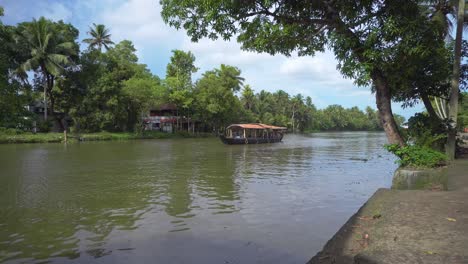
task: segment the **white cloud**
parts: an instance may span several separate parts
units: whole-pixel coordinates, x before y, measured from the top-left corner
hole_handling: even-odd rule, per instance
[[[276,58],[268,54],[251,52],[241,50],[240,44],[233,40],[229,41],[224,41],[219,39],[215,41],[205,38],[196,43],[190,41],[189,37],[185,37],[182,45],[180,48],[184,50],[190,50],[195,54],[200,56],[200,61],[209,64],[228,64],[238,66],[247,66],[254,63],[265,62],[269,62]]]
[[[295,78],[308,79],[314,82],[330,85],[337,85],[350,87],[354,87],[353,81],[349,79],[345,79],[336,68],[337,62],[330,51],[327,51],[323,53],[318,53],[313,57],[303,57],[293,56],[283,62],[280,68],[281,73]]]
[[[165,24],[160,16],[161,8],[157,1],[151,0],[128,0],[119,5],[114,5],[114,8],[109,8],[100,14],[100,17],[103,23],[111,29],[113,37],[118,40],[128,39],[131,40],[143,49],[149,48],[152,45],[164,42],[171,42],[183,36],[182,32],[178,32]]]

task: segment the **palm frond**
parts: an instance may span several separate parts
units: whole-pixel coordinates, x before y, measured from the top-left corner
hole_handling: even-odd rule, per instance
[[[20,69],[25,72],[35,69],[39,64],[36,58],[34,57],[30,59],[29,59],[20,66]]]
[[[46,61],[45,62],[45,66],[48,72],[49,73],[55,76],[59,76],[63,70],[63,66],[62,68],[59,64],[54,63],[52,60],[48,60]]]
[[[83,39],[82,42],[90,44],[94,42],[94,39],[88,38],[87,39]]]
[[[53,35],[52,33],[49,33],[45,34],[45,35],[42,46],[43,50],[46,50],[48,48],[49,44],[49,42],[51,38]]]
[[[56,46],[59,50],[63,51],[63,53],[70,55],[77,55],[76,44],[73,42],[65,42],[61,43]]]
[[[70,61],[68,56],[61,54],[50,54],[47,56],[49,61],[53,62],[53,63],[62,67],[67,65],[70,64]]]

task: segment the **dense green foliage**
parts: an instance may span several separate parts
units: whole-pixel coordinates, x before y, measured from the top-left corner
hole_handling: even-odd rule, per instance
[[[63,129],[64,125],[61,121],[59,117],[54,114],[57,96],[53,91],[56,81],[68,68],[73,66],[73,59],[78,56],[78,44],[75,42],[78,36],[78,30],[70,24],[66,24],[61,21],[57,22],[52,22],[42,17],[40,19],[21,23],[16,28],[13,37],[15,44],[20,46],[17,52],[23,52],[29,56],[22,60],[19,68],[15,70],[18,76],[24,80],[28,79],[27,71],[34,71],[35,76],[34,80],[36,89],[43,89],[46,108],[50,110],[51,115],[55,117]],[[44,113],[44,119],[47,120],[47,110]]]
[[[113,44],[109,30],[103,25],[94,25],[88,33],[91,37],[84,40],[90,47],[79,54],[77,47],[78,30],[71,25],[61,21],[55,22],[41,18],[30,22],[24,22],[14,26],[0,25],[0,38],[5,45],[1,45],[0,64],[1,75],[0,84],[0,111],[0,127],[30,129],[33,121],[38,121],[37,128],[43,132],[50,131],[53,121],[59,120],[63,126],[65,118],[71,119],[71,131],[88,133],[104,131],[115,132],[133,131],[141,134],[143,118],[153,109],[163,104],[171,103],[176,105],[177,109],[176,115],[196,124],[196,129],[186,132],[211,131],[220,131],[230,123],[249,122],[260,122],[288,127],[293,132],[328,130],[338,131],[349,130],[381,130],[382,126],[376,111],[369,107],[363,111],[355,107],[346,109],[338,105],[332,105],[324,109],[317,109],[310,98],[300,94],[290,95],[284,91],[270,92],[263,90],[256,93],[243,77],[240,68],[228,65],[221,65],[214,69],[204,72],[198,80],[193,80],[193,74],[197,72],[196,59],[192,53],[173,49],[171,58],[166,68],[166,75],[164,79],[152,74],[146,65],[139,63],[135,48],[130,40],[126,40]],[[45,91],[46,95],[48,114],[54,119],[45,121],[26,110],[25,106],[43,101]],[[403,118],[399,117],[401,124]]]
[[[70,73],[70,79],[57,86],[64,92],[72,93],[72,103],[66,101],[61,105],[69,107],[69,114],[73,119],[77,129],[85,131],[133,131],[141,118],[141,114],[157,101],[162,90],[159,78],[151,74],[144,64],[139,64],[133,45],[130,41],[125,40],[117,44],[104,53],[97,50],[92,50],[84,52],[80,59],[81,71]]]
[[[20,65],[19,61],[23,58],[23,54],[18,53],[17,46],[14,44],[13,33],[16,28],[4,25],[0,22],[0,50],[0,126],[9,127],[26,127],[30,126],[30,122],[24,118],[31,114],[23,107],[26,105],[32,100],[31,87],[28,83],[21,82],[20,78],[14,78],[13,73]],[[0,16],[3,15],[3,9],[0,9]]]
[[[463,128],[468,127],[468,93],[465,92],[460,94],[460,103],[459,107],[458,124],[460,129],[463,130]]]
[[[251,117],[249,121],[288,126],[291,130],[298,131],[351,131],[366,130],[370,131],[382,129],[377,112],[368,106],[364,112],[356,107],[346,109],[338,105],[331,105],[323,109],[318,109],[314,106],[310,97],[303,98],[301,94],[291,97],[283,91],[272,93],[263,90],[256,94],[251,91],[250,87],[246,87],[243,91],[241,98],[246,114],[245,117]],[[400,126],[404,121],[403,117],[398,116]]]
[[[398,144],[392,144],[390,145],[386,145],[386,149],[395,155],[399,158],[398,162],[400,166],[404,167],[421,168],[432,168],[444,165],[448,157],[444,153],[435,150],[429,147],[414,145],[399,146]]]
[[[409,143],[424,147],[429,147],[439,151],[443,151],[447,136],[447,130],[448,124],[439,119],[432,117],[426,113],[418,113],[412,117],[408,121],[408,128],[406,132],[407,140]]]

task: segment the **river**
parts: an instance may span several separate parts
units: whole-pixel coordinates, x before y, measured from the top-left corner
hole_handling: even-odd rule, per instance
[[[340,227],[379,187],[390,187],[393,172],[396,168],[393,157],[382,148],[386,141],[384,133],[362,132],[339,133],[318,133],[307,135],[286,135],[282,143],[272,144],[228,146],[214,138],[93,142],[69,144],[16,144],[0,145],[0,262],[13,263],[202,263],[306,263]]]

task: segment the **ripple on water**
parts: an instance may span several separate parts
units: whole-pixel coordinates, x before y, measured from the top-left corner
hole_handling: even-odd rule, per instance
[[[86,262],[150,262],[156,258],[170,261],[174,255],[181,262],[220,263],[213,252],[218,252],[227,260],[241,255],[249,259],[270,259],[271,263],[305,262],[377,188],[389,186],[395,165],[391,156],[381,148],[386,139],[382,133],[320,133],[304,136],[286,135],[283,143],[258,145],[227,146],[214,139],[161,140],[121,142],[95,142],[68,145],[65,149],[61,144],[37,145],[0,145],[0,262],[7,260],[15,262],[29,261]],[[141,256],[153,256],[150,261]]]

